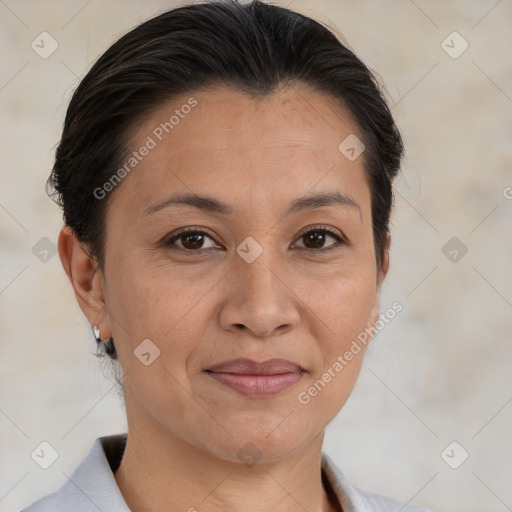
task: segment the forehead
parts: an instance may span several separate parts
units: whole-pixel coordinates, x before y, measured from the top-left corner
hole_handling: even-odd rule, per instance
[[[226,202],[234,202],[237,198],[244,204],[250,194],[259,198],[268,197],[270,202],[281,201],[287,194],[294,198],[305,194],[317,184],[331,188],[336,187],[342,191],[367,195],[363,157],[350,162],[339,150],[340,143],[352,134],[362,138],[351,114],[339,101],[305,87],[287,87],[261,98],[254,98],[240,91],[221,87],[185,94],[159,106],[137,126],[131,138],[130,151],[141,153],[144,146],[150,147],[129,174],[120,188],[125,189],[120,195],[132,204],[137,203],[143,208],[177,191],[215,195]]]
[[[253,97],[239,90],[222,87],[216,87],[183,95],[163,104],[145,118],[145,122],[135,132],[134,142],[150,132],[158,139],[162,138],[161,142],[170,146],[174,143],[174,154],[194,149],[196,151],[211,149],[231,149],[243,146],[247,149],[253,146],[270,145],[285,143],[310,145],[325,149],[337,149],[340,137],[359,131],[352,114],[338,100],[317,92],[305,86],[283,87],[267,96]]]

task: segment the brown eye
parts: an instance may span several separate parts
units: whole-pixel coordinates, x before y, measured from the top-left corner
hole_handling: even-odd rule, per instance
[[[300,239],[304,240],[304,248],[312,250],[319,249],[327,249],[346,243],[341,237],[334,232],[328,229],[323,228],[321,229],[312,229],[304,233],[300,237]],[[324,245],[329,238],[334,239],[336,243],[332,244],[332,243],[326,247]]]
[[[184,248],[192,250],[196,250],[202,248],[204,241],[204,235],[197,233],[192,233],[194,234],[181,235],[180,239]]]
[[[175,246],[181,249],[189,251],[196,251],[207,248],[204,246],[206,238],[214,242],[212,238],[203,231],[193,230],[183,231],[179,234],[175,235],[164,244],[167,246]],[[175,242],[182,242],[179,244]]]

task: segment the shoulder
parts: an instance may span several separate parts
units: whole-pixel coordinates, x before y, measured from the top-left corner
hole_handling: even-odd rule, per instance
[[[101,510],[112,512],[130,512],[117,486],[113,473],[119,464],[126,441],[126,434],[116,434],[97,438],[94,442],[87,455],[63,485],[56,491],[41,498],[20,512],[70,512],[97,512]]]
[[[404,503],[388,497],[363,491],[362,491],[354,487],[352,488],[358,493],[361,500],[365,503],[366,507],[364,510],[379,512],[429,512],[425,510],[409,504]]]
[[[66,504],[59,500],[59,491],[57,491],[41,498],[27,507],[20,512],[55,512],[64,511],[66,508]]]
[[[327,454],[322,452],[322,468],[328,481],[340,503],[344,511],[355,512],[430,512],[419,508],[382,495],[363,491],[352,485],[341,470]]]
[[[84,484],[84,480],[80,479],[75,483],[72,475],[59,489],[39,499],[20,512],[68,512],[71,510],[74,512],[98,512],[97,503],[102,501],[100,494],[104,494],[102,488],[95,490]]]

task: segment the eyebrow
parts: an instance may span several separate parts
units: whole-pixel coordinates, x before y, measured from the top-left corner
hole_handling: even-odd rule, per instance
[[[209,196],[190,193],[174,195],[166,199],[156,203],[149,207],[144,211],[144,215],[151,214],[171,206],[182,205],[188,205],[209,213],[215,213],[225,215],[232,215],[236,212],[233,207],[227,204]],[[328,206],[340,206],[352,208],[358,210],[361,218],[361,209],[358,203],[351,197],[338,191],[330,191],[313,194],[309,194],[292,202],[285,213],[284,217],[289,216],[291,214]]]

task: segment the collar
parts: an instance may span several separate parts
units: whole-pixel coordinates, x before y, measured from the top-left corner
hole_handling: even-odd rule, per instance
[[[95,512],[99,510],[113,512],[131,512],[124,499],[114,477],[114,473],[119,467],[125,448],[128,433],[122,433],[100,437],[95,440],[86,457],[73,472],[69,478],[59,490],[45,497],[21,512],[63,512],[71,509],[75,512]],[[326,453],[322,452],[321,466],[322,474],[322,479],[329,493],[335,497],[344,512],[395,512],[399,509],[403,512],[423,512],[416,508],[402,504],[388,498],[363,492],[352,486],[345,476]]]

